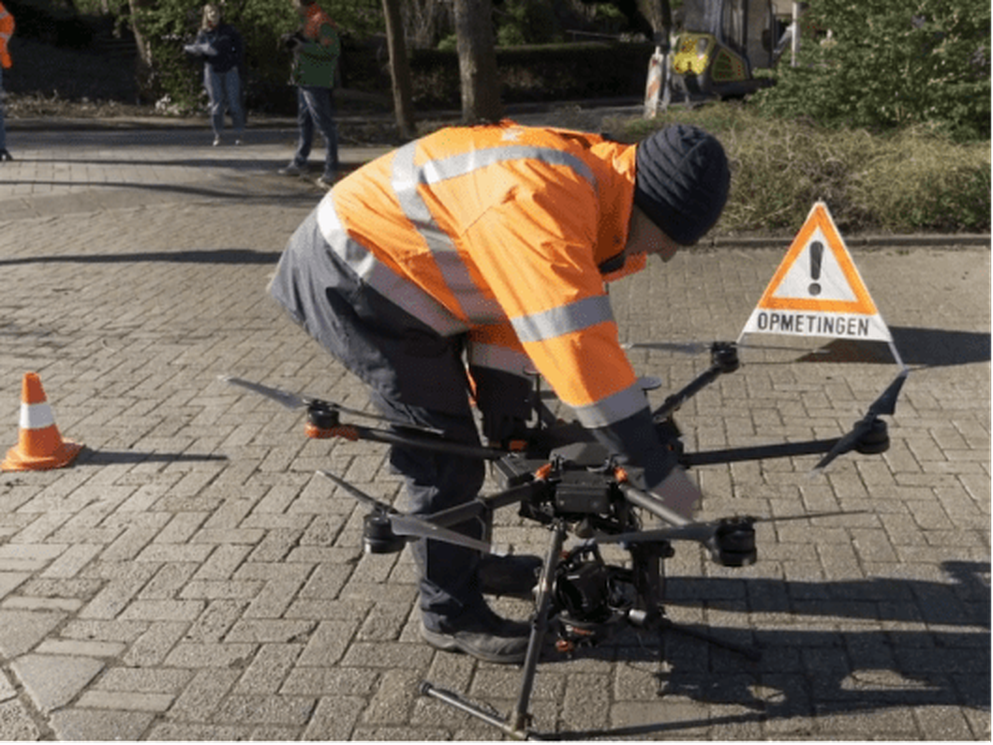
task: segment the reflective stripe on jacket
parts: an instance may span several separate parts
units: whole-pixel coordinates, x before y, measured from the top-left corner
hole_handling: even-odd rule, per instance
[[[318,207],[317,223],[328,246],[374,289],[443,335],[468,332],[469,365],[491,367],[521,376],[533,364],[586,427],[607,427],[647,408],[646,397],[620,344],[600,266],[623,251],[633,199],[635,148],[583,133],[524,127],[506,121],[496,125],[444,129],[377,159],[337,185]]]

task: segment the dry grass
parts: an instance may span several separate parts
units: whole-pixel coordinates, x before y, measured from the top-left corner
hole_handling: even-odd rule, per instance
[[[721,139],[733,164],[733,192],[716,230],[725,234],[788,232],[801,224],[814,201],[827,202],[840,229],[852,232],[988,232],[990,228],[990,142],[954,143],[938,133],[920,129],[877,136],[864,130],[826,130],[806,122],[764,119],[742,105],[716,104],[695,110],[672,109],[657,120],[628,122],[625,126],[628,139],[636,139],[659,127],[677,120],[703,127]]]

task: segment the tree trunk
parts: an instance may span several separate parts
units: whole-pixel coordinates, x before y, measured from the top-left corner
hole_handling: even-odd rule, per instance
[[[461,83],[462,113],[465,124],[499,120],[502,116],[502,105],[500,95],[500,82],[497,70],[495,48],[493,40],[491,0],[455,0],[455,19]]]
[[[138,53],[136,63],[135,74],[139,98],[147,98],[151,91],[151,76],[153,63],[150,45],[142,29],[141,12],[145,9],[149,9],[155,7],[155,0],[129,0],[130,16],[130,23],[134,35]]]
[[[403,15],[406,41],[415,49],[434,48],[441,39],[451,33],[453,22],[453,11],[450,0],[404,0],[400,4]]]
[[[671,31],[672,21],[669,0],[638,0],[637,5],[639,11],[651,24],[655,37],[654,41],[656,46],[663,46],[663,53],[668,52],[668,35]]]
[[[412,85],[401,14],[400,0],[383,0],[386,29],[395,113],[400,136],[405,139],[411,139],[416,136],[412,100]]]

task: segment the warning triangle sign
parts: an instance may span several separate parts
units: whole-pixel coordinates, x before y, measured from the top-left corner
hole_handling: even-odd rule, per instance
[[[825,204],[816,202],[754,310],[741,335],[749,333],[764,333],[845,338],[892,342],[892,338],[865,285]]]

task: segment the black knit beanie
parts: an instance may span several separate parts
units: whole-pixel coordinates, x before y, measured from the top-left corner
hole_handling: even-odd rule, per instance
[[[660,228],[678,244],[685,246],[693,245],[717,222],[728,197],[730,176],[727,159],[723,148],[715,137],[694,126],[677,124],[655,132],[637,145],[636,156],[635,204]]]

